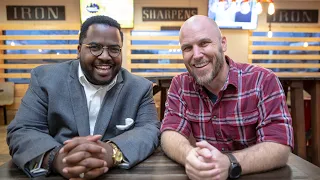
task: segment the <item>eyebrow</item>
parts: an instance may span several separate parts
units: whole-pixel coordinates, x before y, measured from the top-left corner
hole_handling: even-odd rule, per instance
[[[211,42],[213,41],[209,38],[203,38],[198,41],[199,42]]]
[[[203,38],[199,40],[198,39],[197,43],[202,42],[214,42],[209,38]],[[183,49],[189,46],[191,46],[191,44],[183,44],[182,46],[181,44],[181,49]]]
[[[181,49],[183,49],[189,46],[192,46],[189,44],[183,44],[182,46],[181,44]]]
[[[107,45],[107,47],[122,47],[118,44],[110,44],[112,45]],[[87,44],[91,45],[94,44],[96,45],[99,45],[104,46],[100,43],[95,42],[91,42]]]

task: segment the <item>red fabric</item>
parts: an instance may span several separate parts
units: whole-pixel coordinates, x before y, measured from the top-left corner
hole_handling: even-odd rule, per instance
[[[197,141],[205,140],[217,148],[222,151],[231,151],[243,149],[256,143],[270,141],[290,146],[293,150],[294,145],[293,136],[292,120],[288,110],[283,89],[277,77],[272,71],[256,66],[247,64],[237,63],[226,56],[226,59],[230,67],[228,77],[223,87],[219,93],[217,101],[214,104],[200,85],[196,83],[193,77],[188,73],[181,74],[174,77],[168,91],[165,114],[161,127],[161,132],[168,130],[173,130],[178,132],[187,137],[192,134]]]

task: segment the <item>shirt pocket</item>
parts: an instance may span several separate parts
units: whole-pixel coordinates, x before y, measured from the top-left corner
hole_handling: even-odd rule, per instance
[[[248,111],[239,113],[237,113],[227,114],[226,121],[227,128],[224,128],[228,131],[224,133],[227,134],[229,138],[233,140],[235,144],[233,144],[240,147],[235,149],[240,149],[244,148],[253,144],[255,144],[256,140],[256,130],[258,122],[259,117],[259,113],[257,109],[256,109]]]
[[[186,116],[185,116],[187,120],[190,123],[193,135],[196,139],[198,139],[202,137],[205,137],[206,131],[205,133],[204,128],[207,132],[208,128],[211,128],[211,114],[212,113],[208,112],[199,113],[199,110],[187,110],[186,112]]]

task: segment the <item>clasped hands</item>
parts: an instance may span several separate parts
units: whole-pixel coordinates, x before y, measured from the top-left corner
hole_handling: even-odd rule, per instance
[[[112,147],[108,143],[100,142],[101,135],[93,135],[95,136],[77,137],[73,138],[64,142],[64,146],[60,150],[55,159],[54,164],[54,169],[66,178],[73,180],[82,179],[93,179],[107,172],[113,164],[112,159]]]
[[[229,169],[230,165],[230,162],[227,156],[211,145],[206,141],[196,142],[196,147],[195,147],[188,152],[185,165],[186,173],[190,179],[195,180],[204,180],[208,179],[213,180],[224,180],[228,178]]]

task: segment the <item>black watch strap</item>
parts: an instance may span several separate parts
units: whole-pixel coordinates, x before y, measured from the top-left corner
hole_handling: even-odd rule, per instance
[[[237,163],[238,165],[238,162],[234,155],[230,153],[225,154],[227,155],[231,163]]]
[[[52,174],[53,173],[55,173],[53,168],[53,164],[55,159],[58,152],[62,147],[62,145],[58,146],[57,146],[50,151],[49,153],[49,157],[47,167],[47,171],[46,176],[48,176]]]
[[[236,179],[240,177],[242,170],[240,163],[239,163],[233,154],[229,153],[225,154],[227,155],[230,161],[229,174],[229,178],[232,179]]]

